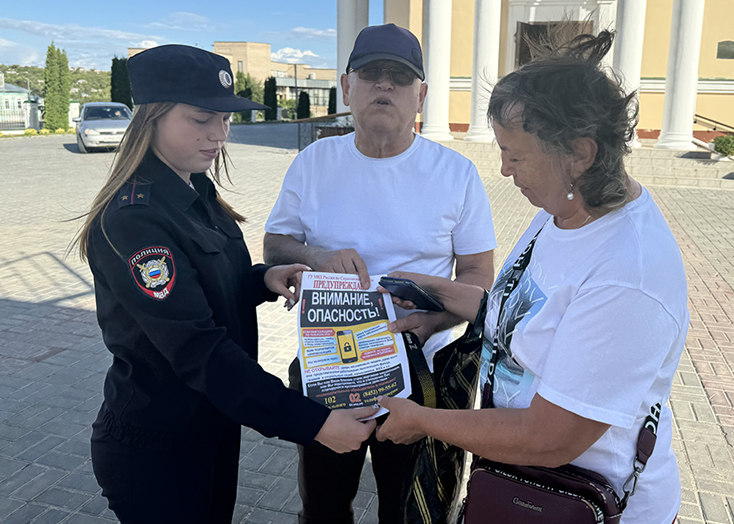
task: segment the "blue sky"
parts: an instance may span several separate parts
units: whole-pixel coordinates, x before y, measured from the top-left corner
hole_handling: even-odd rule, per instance
[[[250,41],[270,43],[274,60],[310,64],[315,67],[336,67],[336,0],[279,0],[275,1],[231,0],[196,1],[182,0],[150,0],[84,1],[35,0],[31,3],[20,1],[2,0],[0,11],[0,64],[43,66],[48,45],[53,41],[56,46],[66,50],[70,66],[109,70],[112,57],[127,57],[127,47],[147,47],[158,44],[176,43],[194,45],[211,51],[214,41]],[[383,17],[383,0],[368,0],[370,4],[370,25],[381,24]]]

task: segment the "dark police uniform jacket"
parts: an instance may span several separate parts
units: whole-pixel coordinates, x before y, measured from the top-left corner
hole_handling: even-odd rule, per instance
[[[104,402],[98,419],[117,440],[134,446],[157,447],[172,442],[199,442],[228,419],[252,428],[269,437],[274,436],[305,445],[311,442],[327,418],[330,410],[285,387],[281,380],[267,373],[256,363],[258,336],[255,306],[277,297],[266,288],[263,278],[269,266],[253,265],[239,226],[216,201],[216,190],[211,180],[203,173],[190,176],[196,192],[150,151],[136,172],[111,202],[91,231],[89,246],[89,263],[94,276],[98,319],[106,346],[114,357],[104,385]]]

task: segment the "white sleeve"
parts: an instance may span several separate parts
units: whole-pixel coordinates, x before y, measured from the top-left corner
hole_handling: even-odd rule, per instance
[[[303,186],[303,153],[300,153],[293,161],[286,174],[277,200],[265,225],[265,232],[273,234],[288,235],[305,244],[306,238],[303,225],[300,219],[300,214]]]
[[[452,232],[453,251],[456,255],[470,255],[492,250],[497,247],[490,203],[486,190],[475,167],[472,163],[469,179],[465,189],[464,200],[459,219]]]
[[[638,289],[609,285],[586,290],[570,303],[557,327],[542,370],[538,393],[546,400],[583,417],[624,428],[632,427],[639,407],[661,371],[661,367],[677,338],[681,328],[660,303]]]

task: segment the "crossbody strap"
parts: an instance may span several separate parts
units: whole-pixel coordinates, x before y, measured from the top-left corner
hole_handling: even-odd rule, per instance
[[[495,368],[498,361],[500,352],[499,343],[500,324],[502,312],[505,306],[507,300],[511,294],[517,287],[523,274],[529,263],[535,243],[539,235],[543,228],[541,227],[532,239],[513,265],[511,274],[504,288],[497,317],[497,324],[492,343],[492,350],[488,372],[482,395],[481,408],[488,408],[493,407],[493,385]]]
[[[492,350],[487,377],[482,395],[481,408],[487,408],[493,407],[493,390],[494,374],[500,351],[499,344],[500,324],[504,307],[508,298],[517,287],[524,272],[529,264],[535,243],[542,229],[542,226],[532,239],[513,265],[513,272],[506,284],[502,295],[497,317],[497,324],[492,344]],[[657,432],[662,403],[657,403],[650,408],[650,413],[646,418],[638,436],[636,456],[633,461],[633,471],[623,485],[624,494],[620,501],[620,509],[625,510],[630,496],[634,495],[640,475],[644,470],[648,461],[654,450],[657,436]]]

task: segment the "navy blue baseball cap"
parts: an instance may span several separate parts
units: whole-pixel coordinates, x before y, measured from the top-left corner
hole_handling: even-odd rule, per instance
[[[148,49],[128,59],[128,67],[134,103],[139,104],[169,101],[183,103],[217,112],[235,112],[239,111],[268,109],[268,107],[236,95],[229,61],[221,56],[196,47],[172,44],[160,46]]]
[[[370,26],[363,29],[357,37],[347,65],[347,73],[352,69],[356,70],[371,62],[379,60],[393,60],[408,66],[422,80],[426,79],[423,68],[423,55],[419,41],[411,32],[394,24],[386,24],[377,26]]]

